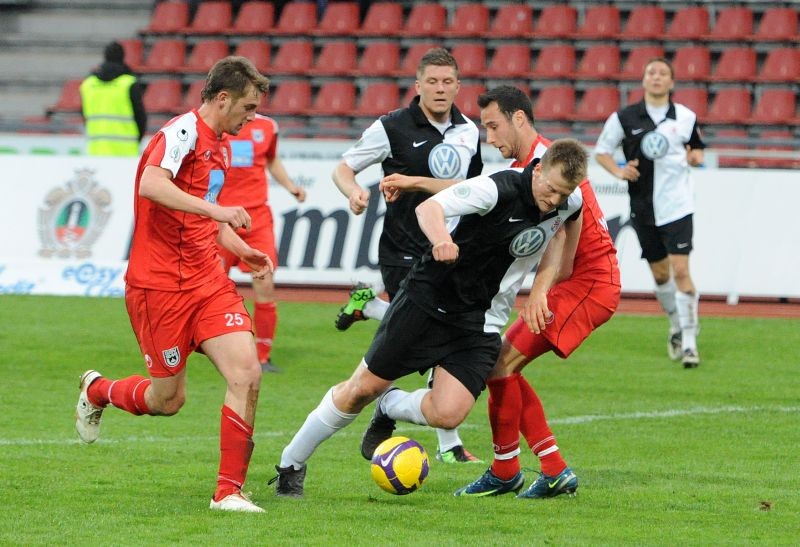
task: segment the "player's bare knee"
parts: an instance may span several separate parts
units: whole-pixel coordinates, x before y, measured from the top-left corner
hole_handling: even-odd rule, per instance
[[[172,416],[178,413],[179,411],[185,403],[185,394],[180,393],[168,398],[157,399],[150,404],[150,409],[153,414],[164,416]]]

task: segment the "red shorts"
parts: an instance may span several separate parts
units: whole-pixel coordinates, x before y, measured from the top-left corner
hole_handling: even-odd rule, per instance
[[[569,279],[555,285],[548,294],[548,304],[554,320],[539,334],[532,333],[520,316],[506,331],[505,336],[512,346],[529,359],[533,359],[551,350],[561,358],[566,358],[588,337],[590,333],[609,319],[616,309],[620,298],[620,287],[591,280],[581,279]]]
[[[221,276],[196,288],[183,291],[163,291],[127,286],[125,298],[130,320],[151,377],[169,377],[178,374],[185,366],[187,358],[205,340],[228,333],[240,331],[251,331],[251,319],[232,281]]]
[[[251,247],[267,254],[272,261],[274,267],[278,267],[277,255],[276,251],[272,211],[268,205],[246,209],[251,218],[251,229],[247,231],[243,229],[239,229],[235,232]],[[251,272],[250,268],[245,264],[240,262],[238,257],[223,247],[217,246],[227,272],[231,267],[236,266],[243,272]]]

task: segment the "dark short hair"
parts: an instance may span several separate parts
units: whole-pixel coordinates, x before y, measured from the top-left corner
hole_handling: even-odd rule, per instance
[[[123,63],[124,61],[124,50],[121,44],[117,41],[113,41],[105,46],[104,51],[104,59],[106,62]]]
[[[659,62],[665,64],[668,68],[670,72],[670,75],[673,80],[675,75],[674,68],[671,62],[667,59],[663,57],[653,57],[648,60],[645,66],[645,72],[649,65],[655,62]]]
[[[216,62],[207,75],[205,85],[201,92],[201,97],[204,102],[211,101],[221,90],[229,91],[233,97],[238,99],[246,93],[250,85],[254,86],[260,93],[267,93],[269,86],[269,79],[258,72],[254,65],[247,58],[239,56],[228,56]]]
[[[579,185],[587,176],[588,164],[588,155],[582,144],[578,140],[566,138],[553,141],[541,159],[542,169],[549,169],[560,166],[562,176],[565,180],[573,189]]]
[[[477,100],[479,108],[483,109],[489,106],[493,102],[497,103],[499,111],[510,120],[514,113],[519,110],[523,111],[530,124],[534,124],[531,101],[525,93],[516,87],[508,85],[500,85],[485,92],[480,95]]]
[[[455,70],[456,78],[459,78],[459,71],[457,61],[449,51],[445,48],[437,47],[429,50],[423,55],[418,64],[417,71],[417,78],[421,77],[426,67],[430,65],[439,66],[452,66]]]

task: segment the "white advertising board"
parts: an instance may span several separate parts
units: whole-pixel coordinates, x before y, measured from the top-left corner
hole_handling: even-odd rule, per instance
[[[124,274],[133,221],[133,183],[136,159],[22,156],[0,157],[0,166],[6,198],[0,202],[0,293],[14,293],[107,296],[121,295],[124,290]],[[706,169],[693,172],[697,202],[692,272],[701,294],[785,297],[800,297],[800,254],[797,249],[800,230],[792,218],[796,203],[800,202],[800,178],[792,171],[725,170]],[[337,161],[329,159],[287,159],[284,163],[296,182],[307,188],[308,200],[300,205],[277,184],[270,188],[280,265],[275,281],[282,284],[349,285],[357,281],[378,282],[377,251],[385,207],[376,190],[381,171],[375,166],[358,175],[359,182],[374,192],[367,212],[355,217],[329,177]],[[624,292],[651,292],[653,284],[647,265],[640,257],[638,241],[628,223],[628,199],[625,186],[594,164],[589,172],[618,249]],[[485,173],[503,168],[504,164],[494,163],[485,166]],[[233,272],[236,280],[247,280],[244,274]]]

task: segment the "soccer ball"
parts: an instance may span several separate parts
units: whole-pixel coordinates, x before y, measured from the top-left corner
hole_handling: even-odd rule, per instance
[[[427,476],[429,469],[428,457],[424,448],[417,442],[406,437],[396,436],[383,441],[375,450],[371,465],[371,475],[376,484],[384,490],[392,494],[401,495],[412,493],[420,487]]]

